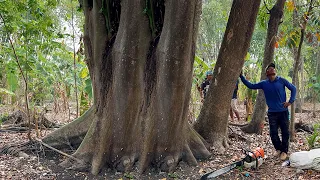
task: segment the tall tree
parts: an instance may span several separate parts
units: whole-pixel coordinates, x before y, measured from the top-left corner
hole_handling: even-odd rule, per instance
[[[223,40],[220,49],[216,65],[214,70],[213,77],[208,93],[195,126],[197,132],[205,138],[208,142],[212,143],[217,150],[222,151],[227,145],[227,123],[232,93],[236,83],[236,79],[238,78],[242,68],[247,51],[249,47],[255,24],[257,15],[259,9],[260,1],[254,0],[243,1],[241,0],[234,0],[232,6]]]
[[[85,31],[84,38],[86,59],[93,85],[94,105],[81,117],[44,138],[44,142],[56,147],[77,146],[81,143],[77,150],[72,156],[78,159],[75,163],[68,159],[62,165],[71,167],[75,169],[90,169],[93,174],[97,174],[104,165],[122,171],[129,170],[138,160],[142,171],[152,164],[166,171],[171,171],[182,160],[194,165],[197,158],[205,158],[210,155],[201,138],[189,125],[187,121],[187,115],[192,79],[192,74],[196,39],[201,10],[201,0],[170,0],[166,1],[138,0],[106,0],[84,0],[80,2],[84,10],[85,20]],[[80,139],[85,135],[84,140]]]
[[[310,14],[313,8],[313,0],[310,0],[307,12],[303,14],[302,22],[300,27],[300,39],[297,51],[294,53],[295,57],[294,60],[295,58],[293,73],[292,80],[292,84],[297,85],[298,83],[298,69],[301,65],[301,52],[304,39],[305,35],[306,28],[309,17]],[[295,119],[295,104],[294,102],[291,106],[290,126],[290,141],[294,141],[295,139],[295,131],[294,127]],[[297,94],[299,94],[299,90],[297,87]]]
[[[218,56],[219,50],[223,37],[223,33],[226,27],[227,20],[230,9],[225,7],[230,7],[232,2],[231,0],[210,0],[208,1],[203,1],[202,18],[199,27],[199,31],[197,49],[197,55],[203,58],[204,61],[212,63],[212,61],[216,62]]]
[[[75,34],[74,17],[74,7],[72,5],[72,0],[71,1],[71,15],[72,19],[71,17],[72,34],[73,50],[73,59],[74,75],[74,86],[75,92],[76,108],[76,118],[78,118],[79,112],[79,108],[78,93],[77,82],[76,65],[76,56],[75,39]]]
[[[266,79],[265,69],[267,65],[273,62],[274,52],[276,42],[276,38],[283,13],[284,6],[285,2],[285,0],[277,0],[276,4],[273,6],[271,10],[269,10],[270,18],[269,16],[267,35],[265,43],[264,52],[264,56],[261,74],[260,76],[260,80],[262,80]],[[263,129],[265,113],[266,111],[266,106],[264,94],[262,90],[258,90],[258,94],[256,99],[256,103],[254,109],[253,115],[252,116],[252,120],[248,125],[241,128],[244,132],[261,134]]]

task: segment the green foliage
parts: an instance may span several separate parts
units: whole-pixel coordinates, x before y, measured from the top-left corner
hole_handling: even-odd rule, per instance
[[[80,115],[84,114],[90,107],[88,101],[89,101],[87,97],[84,92],[81,92],[80,99]]]
[[[128,178],[129,179],[134,179],[134,175],[133,175],[129,173],[124,173],[124,177]]]
[[[203,59],[206,63],[210,64],[216,61],[218,56],[220,45],[221,45],[228,18],[231,7],[232,0],[208,0],[203,2],[201,20],[199,26],[199,32],[197,46],[197,55]]]
[[[290,48],[297,48],[299,44],[300,40],[301,33],[300,33],[298,29],[293,30],[295,31],[290,32],[289,36],[287,36],[287,38],[286,45]]]
[[[313,98],[318,98],[319,100],[320,90],[320,76],[318,75],[319,76],[315,76],[311,77],[309,82],[308,86],[312,91],[313,89],[313,91],[315,95]]]
[[[110,15],[109,0],[102,0],[102,7],[100,11],[100,13],[101,13],[105,16],[106,24],[107,32],[110,33],[111,33],[112,29],[111,24],[110,18],[111,19]]]
[[[6,74],[8,89],[13,92],[17,89],[18,85],[18,81],[17,72],[12,71],[10,72],[9,72]]]
[[[307,140],[309,148],[310,149],[312,149],[316,147],[320,147],[320,124],[315,124],[314,126],[314,130],[313,134],[308,137],[307,136]]]
[[[175,173],[168,173],[168,176],[171,178],[175,179],[179,179],[179,175],[178,174],[174,172]]]
[[[6,26],[0,26],[0,68],[1,72],[5,72],[0,77],[0,87],[14,93],[18,93],[22,82],[14,56],[12,49],[9,42],[9,35],[12,39],[23,71],[27,76],[27,80],[29,84],[28,92],[32,92],[30,99],[31,103],[35,102],[39,103],[53,98],[53,84],[62,84],[65,88],[67,96],[70,97],[72,91],[71,87],[74,85],[73,73],[73,51],[71,42],[72,39],[70,31],[65,25],[70,24],[71,18],[71,9],[79,2],[74,0],[48,0],[46,1],[34,0],[28,1],[2,1],[0,4],[0,11],[6,22]],[[78,73],[82,76],[76,78],[80,85],[78,88],[82,91],[89,83],[85,83],[88,78],[86,64],[80,60],[84,59],[83,55],[78,54],[79,63],[77,63]],[[74,12],[75,17],[74,19],[76,26],[82,28],[83,20],[83,15],[78,12]],[[89,96],[92,97],[92,91]]]
[[[92,83],[90,78],[87,78],[85,81],[85,86],[84,91],[87,95],[88,93],[89,99],[92,99],[93,95],[92,90]]]
[[[212,68],[214,64],[208,65],[210,64],[207,64],[204,60],[197,56],[195,56],[194,66],[193,81],[193,85],[197,85],[199,86],[204,79],[205,77],[205,73],[210,70],[212,70]]]
[[[151,29],[152,37],[155,37],[156,35],[155,19],[154,17],[153,6],[152,0],[146,0],[146,5],[143,12],[145,14],[148,16],[150,29]]]
[[[2,123],[8,120],[9,116],[8,113],[4,113],[0,115],[0,127]]]
[[[245,171],[244,170],[244,166],[243,165],[241,166],[237,166],[236,169],[237,169],[241,172]]]
[[[263,29],[267,29],[269,17],[270,15],[269,16],[269,11],[267,10],[271,9],[275,2],[274,2],[271,0],[264,0],[262,4],[261,2],[260,10],[258,16],[257,23],[259,27]]]
[[[12,91],[2,88],[0,88],[0,96],[3,95],[9,95],[14,96],[15,95]]]
[[[281,47],[297,48],[300,41],[301,32],[300,31],[304,22],[304,19],[307,19],[306,29],[305,27],[306,35],[305,40],[308,44],[313,43],[314,46],[318,46],[318,41],[320,41],[317,35],[320,27],[320,21],[319,17],[320,12],[318,8],[313,8],[311,12],[308,14],[308,10],[310,1],[305,2],[301,2],[287,1],[285,8],[282,25],[280,27],[280,34],[277,39]],[[316,4],[314,2],[313,6]]]
[[[23,72],[27,74],[29,85],[28,91],[32,93],[31,102],[41,102],[45,100],[52,100],[54,95],[53,86],[59,84],[60,87],[64,87],[67,97],[72,99],[74,90],[73,49],[72,38],[78,38],[82,34],[71,35],[70,25],[72,16],[71,9],[79,4],[77,0],[34,0],[22,1],[0,0],[0,12],[4,18],[6,26],[0,21],[0,87],[5,90],[5,95],[19,94],[19,90],[23,88],[21,76],[14,58],[13,52],[9,42],[9,36],[13,40],[17,55],[22,66]],[[213,69],[216,62],[226,26],[232,1],[228,0],[207,0],[203,2],[201,19],[193,74],[193,86],[199,86],[205,77],[205,72]],[[293,55],[292,48],[297,47],[300,37],[300,24],[307,9],[304,2],[299,2],[287,1],[278,36],[275,37],[279,45],[276,49],[274,60],[276,62],[278,75],[287,78],[293,64]],[[259,81],[264,53],[265,40],[269,16],[267,8],[272,8],[276,0],[267,0],[261,5],[255,29],[243,69],[244,73],[250,76],[250,81],[255,82]],[[320,51],[319,47],[320,37],[319,33],[320,23],[320,9],[315,7],[308,17],[308,23],[306,29],[306,38],[302,52],[306,79],[311,79],[308,86],[310,90],[320,93],[320,82],[317,76],[317,61]],[[93,97],[91,80],[86,65],[83,61],[84,55],[77,52],[76,59],[76,73],[80,98],[80,105],[83,113]],[[147,0],[144,12],[148,16],[151,30],[154,38],[160,31],[153,6],[158,6],[159,1]],[[109,19],[111,6],[109,0],[101,0],[103,5],[101,11],[106,18],[107,29],[111,30],[112,23]],[[74,10],[75,32],[83,32],[83,13]],[[240,84],[240,98],[249,95],[255,99],[257,91],[247,92],[245,87]],[[293,20],[293,10],[297,10],[298,18]],[[76,42],[76,46],[81,46],[80,43]],[[320,6],[318,1],[315,6]]]

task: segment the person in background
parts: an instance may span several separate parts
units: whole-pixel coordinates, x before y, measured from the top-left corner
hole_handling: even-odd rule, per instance
[[[212,71],[207,71],[206,73],[206,77],[204,81],[202,82],[201,87],[201,102],[203,102],[205,98],[209,88],[209,86],[213,77],[213,75]]]
[[[274,155],[278,157],[280,155],[280,160],[285,160],[287,157],[289,142],[289,116],[288,107],[294,102],[296,94],[296,87],[285,79],[276,75],[275,63],[270,63],[267,67],[265,71],[268,79],[258,82],[260,83],[253,84],[246,80],[241,71],[240,77],[242,81],[248,88],[253,89],[263,89],[265,97],[268,108],[268,115],[271,139],[273,144],[276,151]],[[287,102],[285,87],[287,87],[291,92],[291,98]],[[282,136],[281,142],[278,133],[279,126],[280,127]]]
[[[234,112],[237,118],[239,122],[240,121],[240,117],[239,112],[237,106],[237,98],[238,88],[239,80],[237,80],[236,83],[235,87],[231,101],[230,116],[232,121],[234,121],[234,117],[233,114]]]

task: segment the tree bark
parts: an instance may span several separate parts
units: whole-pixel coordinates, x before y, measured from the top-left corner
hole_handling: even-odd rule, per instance
[[[318,92],[317,94],[316,89],[312,88],[311,90],[311,94],[313,107],[312,112],[313,118],[316,118],[316,107]],[[315,60],[316,62],[315,71],[315,75],[313,76],[318,76],[316,75],[320,74],[320,53],[319,51],[315,53],[312,57],[312,59],[317,59]],[[314,83],[316,83],[316,81],[311,82]]]
[[[200,1],[178,1],[166,1],[166,7],[163,28],[155,55],[157,69],[155,87],[151,94],[152,100],[148,111],[150,114],[145,126],[150,127],[146,132],[146,142],[144,146],[144,150],[142,156],[141,169],[145,170],[147,165],[151,163],[158,164],[162,170],[168,171],[172,171],[179,161],[179,159],[183,159],[191,164],[195,164],[196,162],[193,154],[199,154],[199,158],[207,157],[209,154],[204,145],[200,140],[197,134],[192,133],[190,137],[190,128],[187,122],[188,105],[190,98],[191,83],[196,39],[199,18],[198,16],[201,10],[201,6]],[[190,144],[190,140],[198,142],[199,146],[197,147]],[[184,29],[185,34],[179,30]]]
[[[202,109],[195,125],[196,130],[210,143],[213,143],[214,148],[219,151],[223,151],[226,146],[227,148],[227,123],[231,99],[236,80],[239,76],[250,42],[253,32],[260,3],[260,1],[252,0],[245,1],[239,0],[234,0],[232,6],[227,26],[213,75],[213,79],[209,88],[209,90]]]
[[[75,149],[79,146],[86,134],[93,119],[94,111],[94,107],[91,107],[90,109],[85,112],[82,116],[61,128],[47,135],[43,140],[45,143],[49,144],[53,147],[62,149],[67,148]]]
[[[143,172],[152,164],[164,171],[172,171],[181,159],[193,165],[197,163],[196,158],[207,158],[210,154],[206,148],[204,140],[189,126],[187,118],[191,87],[196,38],[201,10],[201,0],[186,0],[148,1],[140,0],[125,0],[121,1],[117,0],[104,1],[94,0],[84,0],[82,4],[85,16],[85,32],[84,36],[86,59],[93,85],[94,103],[89,111],[69,125],[47,136],[44,141],[51,145],[58,146],[65,145],[58,140],[65,142],[73,141],[71,137],[78,137],[86,134],[82,142],[73,156],[80,160],[75,163],[68,159],[61,165],[82,170],[90,169],[93,174],[98,174],[102,167],[106,165],[119,171],[129,171],[138,160],[140,168]],[[70,132],[66,127],[73,128]],[[77,125],[79,130],[73,129]],[[142,12],[146,9],[146,15]]]
[[[302,107],[304,103],[305,86],[304,73],[304,60],[302,57],[301,61],[300,76],[300,82],[299,86],[302,87],[298,89],[300,89],[299,101],[298,99],[299,103],[299,106],[297,103],[296,107],[295,112],[300,113],[302,113]]]
[[[295,113],[301,113],[302,111],[302,90],[303,88],[301,80],[302,81],[303,81],[301,76],[303,69],[302,70],[303,63],[303,59],[301,59],[300,62],[300,66],[298,67],[298,71],[296,77],[296,88],[299,89],[299,93],[297,95],[296,93],[295,108]],[[300,78],[299,76],[300,73]]]
[[[269,18],[267,34],[264,51],[264,56],[260,78],[260,80],[262,80],[266,79],[265,68],[273,61],[275,45],[276,41],[276,37],[282,16],[283,16],[283,10],[285,2],[285,0],[277,0],[276,4],[273,7],[270,11],[270,18]],[[256,99],[256,103],[254,107],[254,111],[252,116],[252,120],[248,125],[241,128],[241,130],[247,133],[254,133],[261,134],[264,126],[265,115],[266,111],[266,106],[264,94],[263,90],[258,90],[258,94]]]
[[[298,68],[301,62],[300,61],[301,50],[305,33],[305,31],[302,27],[301,32],[300,40],[298,50],[296,58],[293,59],[295,59],[294,66],[292,81],[292,84],[297,86],[297,91],[296,89],[297,93],[296,93],[298,96],[299,92],[299,85],[298,87],[297,85],[298,81]],[[290,127],[290,141],[294,141],[295,139],[295,131],[294,127],[295,119],[295,108],[296,104],[295,102],[291,104]]]

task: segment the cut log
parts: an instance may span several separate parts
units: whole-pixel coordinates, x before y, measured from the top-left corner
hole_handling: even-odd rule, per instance
[[[20,110],[18,110],[9,115],[10,116],[5,117],[6,121],[4,121],[2,125],[8,125],[18,127],[28,127],[28,121],[26,113]],[[35,123],[37,123],[38,127],[43,126],[46,128],[56,128],[60,127],[60,126],[53,122],[52,122],[45,117],[43,113],[42,113],[36,117],[39,119],[35,120],[35,118],[33,118],[31,120],[31,127],[35,129],[36,125]]]

